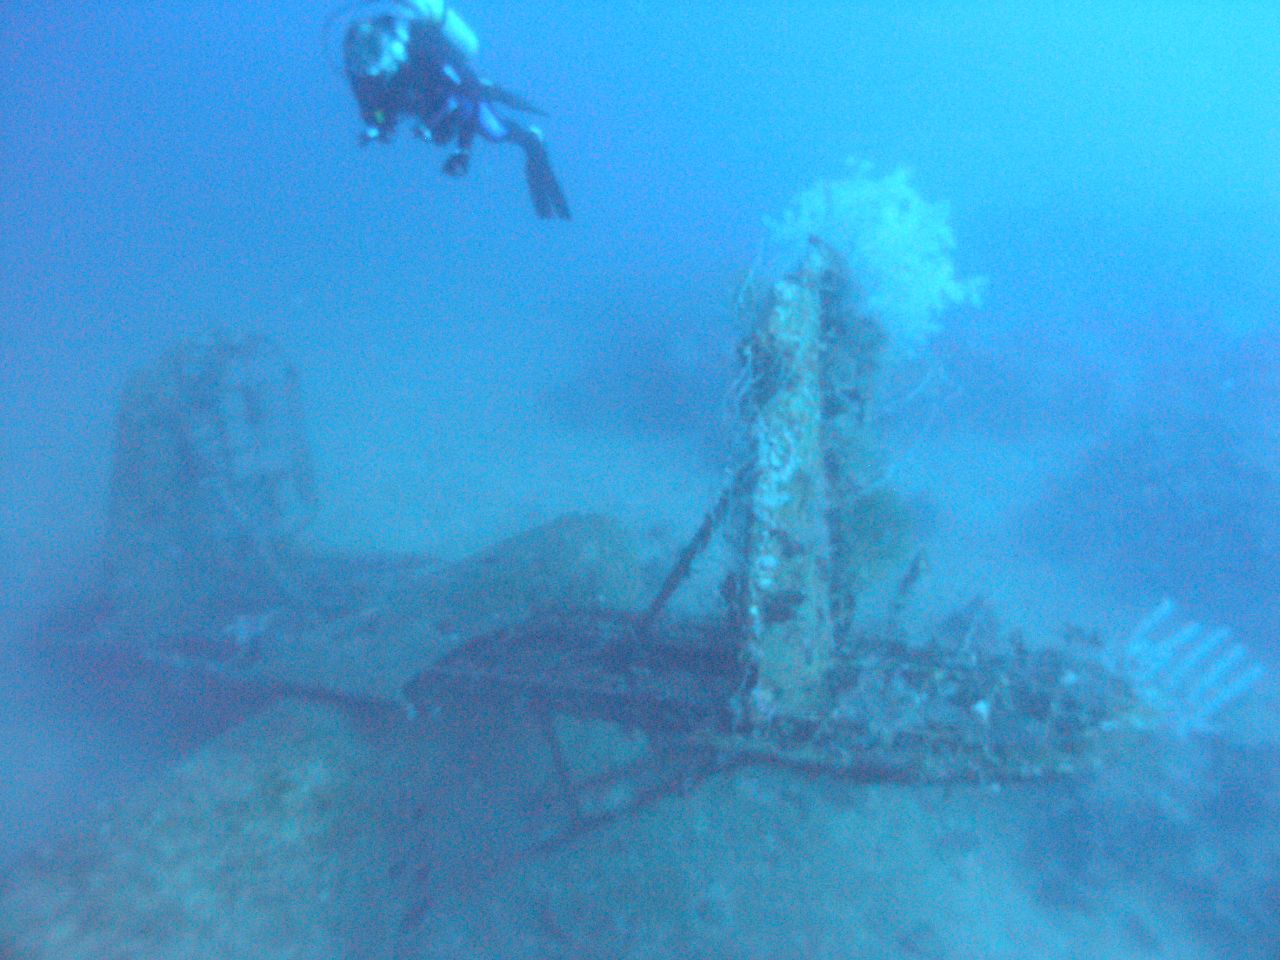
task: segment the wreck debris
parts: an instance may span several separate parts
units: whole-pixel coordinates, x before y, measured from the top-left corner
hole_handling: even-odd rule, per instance
[[[330,596],[346,597],[341,608],[319,622],[286,605],[266,615],[238,615],[224,622],[192,620],[182,636],[136,646],[134,654],[184,672],[204,673],[262,688],[404,707],[403,686],[431,664],[478,636],[533,618],[546,610],[633,609],[642,597],[636,556],[629,535],[612,521],[596,515],[572,514],[524,532],[452,564],[378,563],[374,558],[311,557],[307,568],[313,582],[332,582]],[[104,638],[90,637],[90,644],[105,639],[114,648],[133,641],[110,623]]]
[[[620,802],[607,808],[607,817],[619,816],[655,797],[652,764],[694,780],[742,763],[774,764],[866,782],[1013,782],[1077,774],[1101,762],[1105,739],[1134,708],[1134,692],[1110,670],[1070,648],[1029,650],[1018,631],[1005,629],[980,597],[940,623],[936,635],[912,641],[858,622],[853,613],[884,514],[867,509],[867,477],[875,476],[875,429],[867,407],[875,390],[881,337],[874,323],[851,312],[847,277],[830,251],[815,241],[800,271],[780,284],[744,346],[746,459],[680,556],[653,601],[640,617],[568,609],[471,639],[424,670],[405,690],[420,711],[452,690],[514,695],[539,709],[645,731],[651,746],[646,766],[630,759],[586,785],[561,777],[561,800],[545,809],[576,811],[567,821],[532,831],[538,836],[570,837],[602,807],[585,794],[604,784]],[[723,621],[701,625],[657,619],[722,524],[738,552],[724,590],[729,609]],[[899,579],[899,597],[916,588],[925,561],[917,550]]]
[[[798,272],[779,283],[744,345],[744,460],[655,594],[627,534],[605,518],[571,514],[454,564],[429,564],[416,557],[347,557],[305,549],[298,535],[316,505],[291,372],[262,342],[214,339],[182,347],[134,385],[122,416],[108,548],[113,616],[85,645],[129,650],[148,665],[343,703],[409,709],[373,711],[401,743],[366,750],[330,704],[280,707],[185,763],[164,787],[127,804],[96,842],[25,869],[0,899],[0,955],[12,944],[29,956],[192,955],[191,943],[239,956],[205,909],[211,896],[227,896],[231,918],[259,892],[254,874],[226,861],[286,847],[261,875],[276,898],[244,928],[246,942],[271,944],[277,926],[312,955],[391,956],[395,925],[432,909],[420,875],[406,910],[403,885],[387,876],[387,836],[371,830],[399,813],[360,816],[405,769],[471,799],[458,785],[488,763],[475,789],[478,813],[445,839],[423,782],[406,791],[422,822],[394,838],[409,862],[432,863],[432,843],[513,858],[541,853],[739,766],[768,765],[858,783],[1010,783],[1081,774],[1104,762],[1107,744],[1145,709],[1181,705],[1186,731],[1198,731],[1258,678],[1225,631],[1168,630],[1173,605],[1161,605],[1110,658],[1072,646],[1031,648],[978,597],[921,637],[857,614],[896,516],[880,480],[874,403],[883,333],[854,309],[849,277],[836,254],[815,240]],[[702,620],[665,615],[669,602],[719,531],[731,553],[721,595],[728,609]],[[915,548],[886,582],[896,609],[927,580],[925,556]],[[448,761],[467,776],[440,776]]]
[[[823,410],[825,394],[824,306],[820,290],[833,267],[831,252],[814,244],[796,277],[783,280],[774,287],[772,304],[743,349],[744,359],[749,372],[745,403],[754,473],[745,495],[741,583],[746,654],[757,671],[748,706],[753,724],[768,723],[775,715],[814,716],[828,707],[825,683],[836,641],[832,595],[833,544],[828,520],[832,507],[824,466]]]
[[[1232,631],[1226,627],[1208,628],[1197,622],[1175,622],[1176,604],[1166,597],[1125,637],[1105,652],[1106,665],[1128,681],[1146,708],[1145,723],[1170,727],[1180,734],[1210,731],[1221,712],[1246,695],[1265,675],[1262,666],[1252,660],[1243,645],[1232,641]]]
[[[274,346],[263,338],[214,335],[180,344],[151,369],[141,372],[127,387],[118,420],[105,547],[107,591],[123,629],[158,640],[183,634],[192,623],[286,604],[300,611],[312,608],[318,598],[311,595],[296,558],[297,536],[315,513],[316,495],[310,453],[303,430],[296,374]]]
[[[797,272],[776,284],[743,344],[743,461],[652,599],[629,535],[603,518],[572,514],[453,565],[320,555],[300,549],[295,535],[316,500],[293,412],[294,380],[272,351],[250,342],[216,340],[179,350],[142,383],[149,385],[123,418],[121,463],[160,464],[116,485],[116,527],[148,535],[245,546],[235,532],[247,524],[264,530],[245,552],[225,551],[272,601],[189,613],[180,639],[165,635],[172,613],[141,602],[124,614],[134,622],[153,619],[136,651],[148,660],[268,688],[408,707],[410,715],[431,716],[453,688],[519,696],[554,712],[599,718],[718,762],[776,762],[848,777],[904,782],[1017,780],[1070,773],[1096,762],[1096,745],[1140,702],[1123,675],[1071,650],[1030,649],[978,599],[939,625],[934,636],[906,637],[889,624],[855,616],[887,527],[898,523],[876,487],[882,474],[874,409],[885,334],[858,310],[850,278],[837,253],[815,238]],[[728,546],[723,615],[698,622],[664,615],[668,602],[718,531]],[[1234,694],[1238,654],[1216,659],[1193,686],[1204,709]],[[917,589],[924,563],[917,548],[890,580],[899,598]],[[153,562],[163,543],[117,538],[115,547]],[[180,462],[209,480],[189,492],[175,480]],[[279,584],[305,584],[329,598],[323,607]],[[106,632],[112,643],[135,636],[114,626]]]
[[[749,465],[740,469],[712,508],[705,516],[697,532],[681,552],[656,595],[637,622],[636,627],[638,635],[647,635],[663,612],[670,599],[688,578],[697,559],[706,549],[716,531],[740,496],[745,485],[754,474],[754,465]]]
[[[292,379],[245,347],[186,347],[147,380],[123,425],[120,463],[147,467],[117,483],[113,547],[121,569],[181,557],[178,569],[199,571],[172,609],[116,578],[117,621],[103,633],[109,644],[135,642],[139,658],[262,688],[406,708],[408,716],[436,720],[473,694],[510,708],[510,726],[547,753],[536,765],[550,780],[524,784],[543,818],[525,831],[533,846],[557,842],[732,766],[769,763],[861,782],[1005,783],[1075,774],[1101,762],[1104,742],[1142,705],[1133,674],[1068,647],[1031,649],[978,598],[922,637],[857,614],[863,591],[875,582],[886,529],[903,526],[882,488],[874,407],[884,333],[855,309],[851,281],[837,254],[815,239],[797,273],[778,283],[744,344],[744,460],[659,589],[645,581],[630,536],[605,518],[572,514],[451,565],[427,564],[415,558],[349,558],[303,550],[296,535],[315,501],[290,403],[262,399],[272,388],[291,396]],[[1173,670],[1205,717],[1224,704],[1251,675],[1213,633]],[[665,615],[669,601],[718,532],[729,550],[721,614],[698,619]],[[562,742],[565,716],[638,734],[625,756],[576,777],[578,746]],[[1131,659],[1156,677],[1164,672],[1155,649],[1181,655],[1184,643],[1155,642],[1159,619],[1136,633]],[[918,589],[926,564],[916,548],[887,582],[896,604]],[[216,591],[211,572],[227,568],[249,582],[237,607]],[[210,544],[215,566],[203,569],[199,544]],[[183,485],[184,471],[209,481]]]
[[[638,562],[628,534],[604,517],[570,514],[452,564],[430,563],[416,556],[353,556],[318,550],[301,536],[319,505],[293,370],[276,348],[263,338],[215,335],[183,343],[132,380],[119,417],[105,554],[110,615],[101,630],[83,641],[185,671],[198,671],[273,689],[400,704],[402,686],[431,662],[470,638],[552,607],[634,607],[639,601]]]
[[[1090,769],[1113,719],[1132,704],[1124,687],[1100,667],[1078,664],[1058,652],[977,653],[966,647],[911,647],[886,641],[835,653],[833,674],[823,679],[832,691],[833,709],[805,723],[794,717],[745,731],[733,707],[745,679],[737,635],[721,624],[669,624],[663,631],[640,635],[628,616],[581,611],[551,614],[473,640],[424,670],[405,690],[420,712],[465,692],[486,700],[515,695],[531,710],[595,719],[646,733],[654,750],[687,759],[686,778],[697,779],[741,763],[768,763],[858,782],[931,783],[960,782],[1007,783],[1071,775]],[[627,783],[632,760],[609,772],[610,783]],[[640,788],[621,792],[648,797]]]

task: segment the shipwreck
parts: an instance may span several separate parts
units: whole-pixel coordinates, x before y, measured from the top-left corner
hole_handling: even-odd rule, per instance
[[[1131,751],[1154,709],[1148,688],[1176,657],[1206,716],[1231,704],[1255,678],[1239,653],[1146,626],[1130,640],[1147,688],[1107,652],[1076,637],[1028,639],[976,600],[920,634],[891,615],[917,588],[923,560],[909,548],[883,563],[885,532],[899,522],[892,496],[878,482],[877,399],[885,332],[859,308],[853,279],[838,252],[815,238],[794,271],[749,303],[738,393],[738,456],[721,495],[659,580],[641,573],[628,532],[605,516],[570,515],[447,565],[412,556],[343,556],[316,551],[301,536],[318,500],[292,369],[267,340],[218,336],[181,345],[132,383],[121,410],[107,534],[105,603],[89,627],[60,636],[56,655],[69,664],[113,663],[139,684],[180,686],[194,698],[216,691],[255,692],[268,710],[204,748],[166,787],[127,803],[93,843],[27,864],[4,893],[0,940],[13,957],[250,956],[248,944],[280,943],[276,956],[410,957],[402,942],[448,891],[434,887],[430,867],[442,843],[463,845],[488,866],[552,852],[737,767],[775,768],[852,783],[999,785],[1080,776]],[[467,788],[441,773],[481,751],[495,770],[487,786]],[[463,806],[488,810],[483,831],[443,841],[438,824]],[[672,606],[700,567],[715,593],[691,615]],[[545,920],[542,935],[578,956],[561,920]],[[875,618],[861,615],[866,591],[889,597]],[[237,872],[226,859],[236,855],[260,864]],[[219,837],[198,833],[216,820]]]

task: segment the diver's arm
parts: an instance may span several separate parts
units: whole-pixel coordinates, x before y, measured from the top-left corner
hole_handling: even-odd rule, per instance
[[[461,127],[458,134],[456,146],[452,149],[443,166],[443,172],[450,176],[459,177],[466,175],[469,169],[472,143],[474,139],[474,126],[468,124]]]
[[[471,150],[480,122],[479,115],[484,106],[465,96],[458,96],[450,119],[452,123],[452,138],[455,144],[443,166],[443,172],[450,176],[459,177],[464,176],[469,169]]]

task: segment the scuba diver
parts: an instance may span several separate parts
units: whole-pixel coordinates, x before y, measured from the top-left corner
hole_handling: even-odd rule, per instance
[[[522,98],[478,76],[469,64],[479,45],[473,32],[445,0],[399,0],[378,6],[389,10],[350,22],[343,41],[345,71],[358,104],[364,125],[360,143],[387,142],[401,117],[412,118],[416,136],[450,150],[442,172],[458,178],[469,170],[471,146],[477,135],[491,142],[512,142],[524,151],[526,180],[538,217],[570,219],[569,206],[551,167],[541,130],[512,116],[511,111],[539,115],[544,113]]]

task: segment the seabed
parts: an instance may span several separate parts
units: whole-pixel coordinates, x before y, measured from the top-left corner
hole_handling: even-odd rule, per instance
[[[1228,887],[1204,891],[1204,910],[1245,939],[1219,955],[1192,914],[1131,874],[1089,861],[1089,850],[1034,850],[1065,819],[1087,824],[1106,803],[1139,808],[1159,793],[1210,721],[1248,694],[1261,675],[1220,633],[1177,633],[1171,608],[1110,643],[1083,629],[1033,637],[977,599],[924,626],[905,616],[924,573],[891,491],[883,489],[876,405],[885,333],[862,313],[840,254],[814,239],[796,269],[750,306],[739,411],[740,459],[701,526],[655,576],[628,528],[606,516],[570,513],[455,562],[319,552],[302,535],[318,504],[293,370],[266,340],[219,337],[183,344],[135,380],[122,405],[108,535],[104,613],[88,628],[58,635],[49,652],[69,678],[104,672],[195,716],[212,703],[239,703],[244,717],[94,821],[33,853],[9,873],[0,896],[0,955],[27,960],[167,960],[171,958],[868,958],[1274,958],[1274,925],[1244,914]],[[1202,845],[1199,855],[1246,883],[1266,870],[1258,852],[1277,849],[1274,825],[1266,835]],[[1217,760],[1277,767],[1276,758],[1213,740]],[[1178,814],[1152,808],[1156,840],[1177,842]]]

